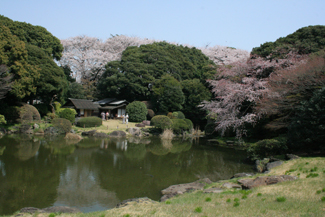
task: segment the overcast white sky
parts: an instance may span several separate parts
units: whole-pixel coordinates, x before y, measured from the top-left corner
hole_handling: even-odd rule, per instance
[[[313,25],[325,25],[325,0],[194,0],[66,0],[0,0],[0,14],[16,21],[26,22],[35,25],[43,26],[56,37],[63,39],[80,35],[86,35],[100,38],[104,40],[115,34],[121,34],[143,38],[162,40],[201,47],[208,44],[212,46],[217,45],[228,46],[250,51],[261,44],[268,41],[274,41],[280,37],[284,37],[302,27]]]

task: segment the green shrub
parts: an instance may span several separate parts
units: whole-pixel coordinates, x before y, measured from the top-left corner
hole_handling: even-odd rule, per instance
[[[102,119],[98,117],[96,117],[92,116],[94,117],[89,117],[81,118],[79,119],[76,125],[80,127],[87,127],[85,128],[100,126],[102,125]]]
[[[177,118],[180,119],[185,119],[185,116],[183,112],[179,111],[175,112],[177,113]],[[174,116],[175,111],[173,114]]]
[[[62,118],[69,120],[72,123],[76,122],[75,121],[75,116],[77,113],[74,109],[66,108],[64,109],[62,109],[58,114],[59,117]]]
[[[189,126],[185,120],[181,119],[174,119],[170,120],[172,121],[172,128],[174,133],[176,134],[180,134],[184,131],[185,131],[189,130]]]
[[[151,125],[163,130],[164,129],[170,129],[172,127],[172,123],[171,119],[164,115],[157,115],[153,117],[151,121]]]
[[[188,126],[189,131],[190,130],[193,129],[193,124],[191,120],[189,119],[184,119]]]
[[[261,159],[272,156],[277,155],[284,153],[287,149],[287,148],[286,144],[275,139],[263,139],[265,140],[261,140],[254,144],[250,145],[247,149],[248,157],[253,160],[260,159]]]
[[[236,201],[233,206],[236,207],[237,207],[241,204],[237,201]]]
[[[205,200],[206,202],[210,202],[211,200],[210,196],[209,198],[208,196]]]
[[[324,195],[321,199],[322,202],[325,202],[325,197]]]
[[[148,111],[146,106],[143,102],[137,101],[135,101],[126,106],[126,113],[128,113],[129,117],[129,121],[132,122],[141,122],[144,120],[146,120],[146,118]]]
[[[57,116],[57,115],[53,113],[49,112],[48,114],[47,112],[46,118],[52,120],[58,117]]]
[[[72,125],[70,121],[66,119],[60,118],[56,118],[52,120],[52,122],[53,126],[59,130],[64,132],[66,133],[70,132],[70,131],[72,127]]]
[[[6,124],[7,123],[4,116],[2,115],[0,115],[0,124]]]
[[[173,118],[173,113],[172,112],[168,112],[167,116],[168,118],[173,119],[174,117]]]
[[[147,115],[147,119],[150,120],[155,116],[155,112],[151,109],[146,110],[148,111]]]

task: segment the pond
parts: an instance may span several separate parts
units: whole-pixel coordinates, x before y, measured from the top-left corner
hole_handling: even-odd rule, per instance
[[[10,214],[24,207],[32,207],[43,208],[53,206],[68,206],[75,207],[84,212],[106,210],[115,207],[117,203],[127,199],[146,196],[154,200],[159,200],[161,196],[161,190],[171,185],[192,182],[200,178],[208,178],[213,181],[228,179],[234,174],[240,172],[253,172],[253,166],[242,162],[247,157],[243,151],[207,145],[208,141],[204,139],[187,140],[177,139],[170,141],[161,141],[158,137],[119,139],[106,139],[86,138],[76,144],[67,141],[60,137],[30,137],[23,135],[6,135],[0,139],[0,215]]]

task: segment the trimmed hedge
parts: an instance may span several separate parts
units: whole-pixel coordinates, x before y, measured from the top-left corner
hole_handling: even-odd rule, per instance
[[[176,118],[181,119],[185,119],[185,117],[184,113],[180,111],[176,111],[176,112],[173,112],[173,116]],[[177,116],[176,114],[177,113]]]
[[[188,129],[191,130],[193,129],[193,124],[191,120],[189,119],[184,119],[188,126]]]
[[[102,119],[98,117],[94,117],[94,116],[92,117],[87,117],[79,119],[76,125],[80,127],[84,127],[88,128],[97,126],[97,127],[102,125]]]
[[[265,139],[257,142],[251,145],[247,148],[248,157],[252,160],[262,159],[268,157],[283,154],[288,148],[286,145],[286,140],[284,139]]]
[[[176,134],[180,134],[184,131],[186,131],[190,129],[190,126],[189,125],[185,120],[181,119],[173,119],[171,120],[172,122],[172,128],[174,133]]]
[[[156,127],[157,128],[164,129],[168,129],[172,127],[172,123],[171,119],[164,115],[158,115],[154,116],[151,120],[151,125]]]
[[[71,132],[70,131],[72,127],[72,125],[70,121],[66,119],[62,118],[56,118],[52,120],[52,122],[53,126],[59,130],[59,131],[63,131],[65,133]]]
[[[62,118],[69,120],[72,123],[76,122],[75,121],[75,115],[77,114],[75,110],[74,109],[66,108],[64,109],[62,109],[58,114],[59,117]]]
[[[141,122],[146,119],[148,111],[146,105],[142,102],[138,101],[134,101],[126,106],[126,112],[129,116],[129,121],[132,122]]]

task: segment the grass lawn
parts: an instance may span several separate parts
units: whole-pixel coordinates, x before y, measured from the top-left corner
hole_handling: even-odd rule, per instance
[[[78,132],[88,131],[93,130],[97,130],[98,132],[109,133],[110,133],[117,130],[127,131],[125,130],[131,127],[135,127],[135,124],[138,124],[134,122],[130,122],[127,124],[122,124],[122,120],[113,120],[111,119],[107,121],[103,121],[103,124],[100,126],[99,127],[85,128],[74,126],[72,128]],[[148,127],[147,125],[146,127]]]
[[[275,185],[265,186],[249,190],[228,190],[222,193],[215,194],[211,193],[206,194],[201,191],[183,194],[160,203],[137,204],[135,203],[125,207],[99,212],[80,214],[59,214],[56,216],[97,217],[99,216],[104,217],[119,216],[123,217],[130,216],[200,216],[272,216],[325,216],[325,158],[301,158],[295,160],[287,161],[282,165],[272,170],[271,173],[263,175],[281,175],[285,174],[299,176],[298,180],[280,183]],[[215,187],[220,187],[225,181],[221,181],[206,186],[206,188]],[[50,216],[48,214],[34,214],[33,216]],[[28,214],[22,216],[32,216]]]

